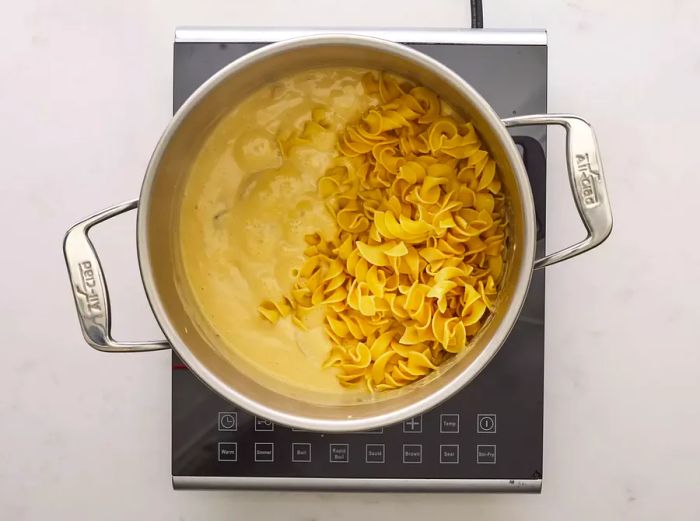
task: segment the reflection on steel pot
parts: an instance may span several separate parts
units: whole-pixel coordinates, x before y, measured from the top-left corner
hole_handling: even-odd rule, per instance
[[[173,347],[191,370],[221,396],[257,415],[297,428],[330,432],[372,429],[425,412],[469,383],[493,358],[515,323],[528,290],[533,270],[573,257],[602,243],[611,232],[612,218],[594,132],[582,118],[566,115],[531,115],[500,120],[488,103],[465,81],[440,63],[403,45],[367,37],[343,35],[323,35],[288,40],[262,48],[231,63],[201,86],[173,117],[156,148],[147,170],[139,199],[101,212],[72,227],[65,237],[64,250],[81,325],[86,341],[97,350],[112,352],[148,351]],[[512,234],[508,263],[495,313],[475,339],[472,350],[451,360],[431,376],[401,389],[384,392],[353,403],[321,404],[312,397],[265,384],[250,369],[224,359],[207,339],[207,326],[199,321],[177,285],[184,278],[177,257],[176,222],[184,183],[194,159],[212,124],[259,86],[295,72],[325,66],[355,66],[396,72],[433,90],[472,121],[496,162],[510,203]],[[525,168],[506,127],[551,124],[562,125],[567,131],[567,163],[573,196],[588,233],[587,239],[563,250],[535,260],[535,217],[533,199]],[[110,337],[110,312],[107,288],[96,253],[86,234],[96,224],[138,206],[137,235],[139,265],[148,299],[167,340],[154,342],[117,342]]]

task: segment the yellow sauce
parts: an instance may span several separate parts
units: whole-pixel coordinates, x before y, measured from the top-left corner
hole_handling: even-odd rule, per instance
[[[334,68],[311,71],[292,76],[256,91],[222,119],[205,142],[192,168],[184,194],[179,227],[182,262],[191,292],[202,316],[219,336],[224,354],[239,357],[266,376],[296,388],[326,394],[349,393],[338,382],[335,369],[321,369],[331,347],[321,325],[322,315],[304,332],[292,324],[289,317],[273,325],[259,317],[257,309],[263,300],[279,300],[291,290],[297,269],[304,260],[304,235],[316,232],[331,234],[334,223],[317,191],[317,181],[337,154],[335,134],[307,145],[296,145],[285,159],[276,139],[302,129],[316,106],[329,109],[331,130],[338,132],[368,109],[371,100],[364,92],[360,79],[366,70]]]

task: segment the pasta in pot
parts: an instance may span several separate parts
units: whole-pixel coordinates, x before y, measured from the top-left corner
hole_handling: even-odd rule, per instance
[[[508,229],[505,201],[495,162],[483,147],[472,124],[464,121],[428,89],[381,74],[367,73],[362,80],[365,93],[376,100],[357,122],[347,125],[337,142],[338,155],[316,186],[336,226],[332,236],[316,233],[305,235],[307,247],[292,290],[283,299],[263,302],[259,308],[261,316],[273,323],[287,316],[302,330],[312,310],[323,309],[325,331],[333,346],[324,366],[338,368],[337,379],[345,386],[366,386],[370,391],[392,389],[407,385],[436,370],[448,357],[469,349],[469,342],[482,327],[492,311],[503,272]],[[296,146],[329,134],[328,113],[317,107],[301,132],[280,140],[280,148],[285,155]]]

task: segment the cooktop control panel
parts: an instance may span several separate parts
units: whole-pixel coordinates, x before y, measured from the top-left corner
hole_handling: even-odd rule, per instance
[[[541,476],[541,402],[532,400],[533,389],[538,385],[526,367],[541,364],[540,353],[516,342],[518,337],[542,334],[541,328],[524,323],[517,326],[509,342],[481,375],[463,391],[430,412],[387,427],[362,432],[335,434],[312,432],[284,427],[235,407],[206,388],[186,369],[179,364],[173,372],[173,439],[173,474],[189,476],[229,476],[389,478],[465,478],[484,479],[502,477],[532,479]]]

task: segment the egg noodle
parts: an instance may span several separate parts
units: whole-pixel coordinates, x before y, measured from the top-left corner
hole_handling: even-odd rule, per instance
[[[388,75],[368,73],[361,79],[366,94],[377,101],[358,121],[347,126],[337,142],[338,156],[318,182],[318,190],[337,226],[332,237],[316,233],[304,236],[307,246],[291,292],[280,300],[262,302],[258,312],[272,323],[289,316],[297,327],[305,329],[304,318],[314,309],[323,309],[324,327],[332,347],[324,366],[338,368],[337,378],[345,386],[365,385],[370,391],[400,388],[436,370],[449,357],[469,349],[469,343],[492,312],[503,272],[508,226],[505,201],[495,163],[483,147],[473,125],[457,115],[431,91]],[[280,147],[284,155],[297,146],[329,134],[328,112],[322,107],[314,109],[302,132],[281,138]]]

